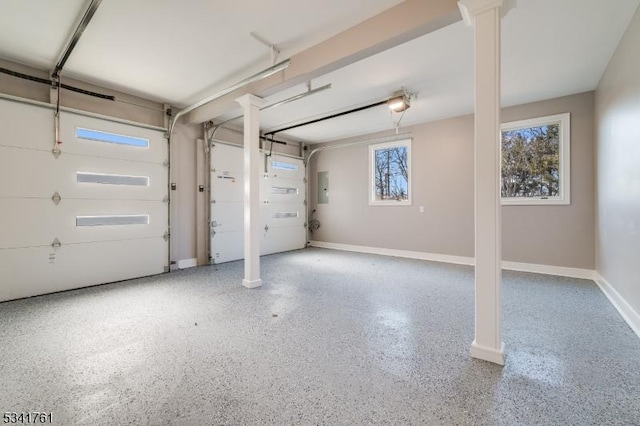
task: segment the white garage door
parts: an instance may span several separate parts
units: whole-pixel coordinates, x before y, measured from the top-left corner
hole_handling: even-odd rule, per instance
[[[244,196],[243,161],[243,149],[218,143],[212,145],[211,154],[211,258],[216,263],[222,263],[244,258],[243,246],[244,248],[243,233],[244,214],[243,205]]]
[[[263,236],[261,243],[261,254],[263,255],[305,248],[306,236],[304,213],[305,191],[305,167],[302,160],[273,154],[267,158],[267,172],[261,179],[260,197],[261,201],[261,225]],[[211,256],[214,263],[221,263],[242,259],[244,255],[243,227],[244,219],[243,201],[244,197],[243,164],[243,148],[216,143],[211,150]]]
[[[54,137],[52,109],[4,100],[0,100],[0,178],[3,184],[0,188],[0,209],[2,216],[0,223],[0,300],[7,300],[161,273],[165,271],[168,261],[168,244],[165,238],[168,220],[167,187],[167,143],[162,132],[67,112],[61,114],[60,138],[62,154],[56,159],[52,153]]]

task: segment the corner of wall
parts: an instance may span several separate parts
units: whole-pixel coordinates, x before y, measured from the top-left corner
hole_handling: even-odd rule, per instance
[[[596,236],[595,255],[598,285],[634,331],[640,336],[640,282],[637,278],[640,274],[640,232],[640,205],[637,201],[639,195],[640,177],[637,166],[640,162],[640,151],[636,142],[640,139],[640,129],[637,125],[637,118],[640,114],[640,58],[637,47],[640,42],[640,8],[638,8],[614,53],[596,89],[594,123],[596,139],[594,147],[595,165],[595,232]]]
[[[640,338],[640,315],[616,290],[611,284],[598,273],[597,272],[595,281],[600,289],[635,333]]]

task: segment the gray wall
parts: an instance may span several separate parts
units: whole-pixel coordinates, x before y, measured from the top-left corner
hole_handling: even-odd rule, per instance
[[[571,112],[571,204],[567,206],[503,206],[503,259],[510,261],[590,269],[595,269],[594,167],[594,92],[582,94],[503,109],[502,122],[512,121],[567,112]]]
[[[170,207],[171,217],[171,261],[177,261],[187,259],[197,258],[196,239],[196,206],[197,184],[196,180],[197,140],[203,138],[202,126],[193,124],[182,124],[180,119],[174,129],[171,141],[171,163],[170,182],[176,183],[176,191],[170,191],[171,203]]]
[[[640,314],[640,49],[640,11],[638,9],[596,90],[596,111],[597,133],[596,153],[597,161],[597,239],[596,262],[598,272],[608,281],[636,312]]]
[[[124,102],[109,101],[62,89],[61,96],[61,105],[67,107],[80,110],[162,127],[164,122],[163,104],[72,79],[66,78],[63,74],[61,83],[107,95],[111,95]],[[50,103],[50,86],[26,80],[0,73],[0,93],[21,97],[46,103]],[[20,64],[0,59],[0,66],[17,72],[42,78],[49,78],[48,72]]]
[[[413,134],[412,153],[413,206],[404,207],[368,206],[368,147],[364,145],[321,152],[311,160],[311,207],[317,210],[315,216],[321,223],[321,228],[310,237],[319,241],[470,257],[474,257],[473,178],[473,115],[427,123],[402,130]],[[503,206],[503,259],[509,261],[589,269],[595,268],[594,228],[593,125],[594,92],[581,94],[503,109],[503,122],[567,112],[571,112],[571,206]],[[317,204],[315,174],[319,171],[329,171],[329,204]],[[344,143],[394,134],[388,132],[336,142]],[[421,205],[425,207],[425,213],[418,213]]]

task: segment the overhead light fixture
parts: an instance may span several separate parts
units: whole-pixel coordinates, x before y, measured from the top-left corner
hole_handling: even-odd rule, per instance
[[[410,107],[410,98],[405,92],[399,95],[392,98],[387,101],[387,104],[390,109],[395,112],[402,112],[406,110]]]

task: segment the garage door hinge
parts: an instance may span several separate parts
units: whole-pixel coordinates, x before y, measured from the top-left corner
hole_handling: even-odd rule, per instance
[[[307,178],[303,178],[303,183],[307,183]]]
[[[305,199],[303,203],[303,205],[305,205],[306,206],[307,204],[307,200]]]
[[[169,203],[170,201],[169,197],[167,196],[165,196],[162,201],[164,202],[162,203]]]
[[[58,205],[62,199],[59,193],[56,191],[52,196],[51,198],[55,205]]]
[[[170,165],[170,164],[169,160],[164,160],[162,164],[166,167]]]
[[[51,245],[54,248],[60,248],[62,245],[59,239],[57,238],[55,238]]]
[[[52,153],[55,159],[58,159],[61,154],[61,150],[57,148],[54,148],[52,151]]]
[[[168,241],[170,237],[170,232],[168,231],[166,231],[163,236],[164,241]]]
[[[170,134],[169,132],[165,132],[164,134],[164,138],[168,140],[170,140]]]

